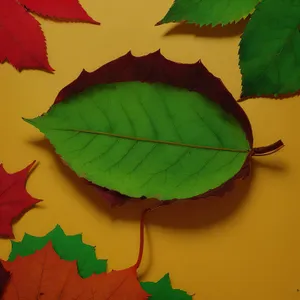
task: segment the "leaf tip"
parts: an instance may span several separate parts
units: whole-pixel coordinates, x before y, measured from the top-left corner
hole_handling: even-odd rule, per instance
[[[39,162],[38,163],[35,159],[34,161],[30,163],[27,167],[28,170],[32,170],[34,168],[38,166]]]
[[[33,118],[31,119],[22,117],[22,120],[31,125],[36,126],[34,127],[38,126],[36,124],[36,120],[39,118]]]
[[[91,18],[91,19],[90,23],[95,25],[99,25],[97,26],[101,25],[101,23]]]
[[[54,67],[53,69],[48,60],[48,56],[47,59],[47,60],[44,65],[39,68],[36,69],[39,69],[48,73],[49,73],[53,74],[55,71]]]
[[[39,164],[39,161],[38,163],[35,159],[33,162],[29,164],[26,168],[21,171],[21,172],[24,171],[30,175],[35,169]]]
[[[64,235],[64,232],[62,228],[58,223],[52,231],[56,231],[54,230],[61,231]]]
[[[30,119],[28,118],[22,117],[22,120],[28,123],[32,123],[30,122],[34,119]]]

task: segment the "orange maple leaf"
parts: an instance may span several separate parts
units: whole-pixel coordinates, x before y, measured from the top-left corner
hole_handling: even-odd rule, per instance
[[[35,254],[25,257],[18,257],[12,262],[8,262],[0,260],[5,269],[11,273],[10,280],[4,291],[3,295],[1,299],[5,300],[24,299],[36,299],[49,300],[55,299],[68,300],[72,299],[81,300],[93,299],[102,300],[143,300],[148,299],[149,295],[142,289],[137,279],[137,265],[121,271],[113,271],[109,273],[104,273],[84,279],[79,276],[77,270],[76,261],[66,261],[61,259],[53,249],[51,241],[43,249],[35,252]]]

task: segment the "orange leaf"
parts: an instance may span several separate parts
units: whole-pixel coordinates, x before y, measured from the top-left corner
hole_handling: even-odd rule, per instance
[[[0,261],[3,265],[5,269],[11,273],[10,280],[3,294],[2,300],[33,299],[38,299],[47,300],[58,299],[65,300],[70,299],[85,300],[90,299],[105,300],[146,300],[149,296],[141,287],[137,279],[136,266],[120,271],[113,271],[109,273],[103,273],[99,275],[93,275],[85,280],[78,275],[77,270],[76,261],[66,261],[61,259],[53,249],[51,242],[42,249],[27,257],[18,257],[12,262]]]

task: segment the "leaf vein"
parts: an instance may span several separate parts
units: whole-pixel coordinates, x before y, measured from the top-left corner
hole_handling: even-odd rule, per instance
[[[106,154],[114,148],[115,146],[119,141],[119,139],[115,139],[115,141],[103,152],[92,159],[88,161],[84,164],[84,166],[88,164],[96,161],[100,159]]]
[[[183,142],[182,138],[178,131],[178,129],[175,124],[174,119],[172,117],[170,109],[168,105],[165,100],[166,99],[162,99],[162,102],[165,108],[166,112],[167,115],[173,126],[174,130],[180,141],[181,142]],[[160,96],[161,99],[161,95],[158,94],[158,93],[156,94]]]
[[[189,149],[185,149],[177,159],[176,161],[171,164],[166,168],[160,171],[154,173],[140,186],[143,187],[149,183],[154,177],[162,173],[165,173],[165,182],[166,180],[167,175],[166,173],[169,169],[176,165],[180,163],[181,161],[186,155],[190,150]]]
[[[125,109],[122,102],[121,103],[120,105],[129,123],[133,133],[133,136],[136,136],[136,130],[133,122],[132,121],[132,120],[128,114],[128,113]]]
[[[215,153],[202,165],[201,166],[197,171],[191,174],[190,174],[186,177],[179,183],[178,183],[176,187],[179,187],[180,186],[185,182],[191,178],[197,175],[199,175],[199,173],[203,171],[203,168],[204,170],[206,166],[212,162],[220,151],[215,151]]]
[[[99,112],[106,118],[109,128],[110,131],[113,131],[112,126],[112,124],[110,118],[108,116],[102,109],[95,100],[94,97],[91,97],[94,104]]]
[[[78,151],[82,152],[87,149],[87,148],[97,137],[97,135],[94,136],[90,139],[89,140],[87,143],[80,148],[76,149],[66,152],[66,154],[69,154],[74,153]]]
[[[138,143],[139,142],[135,142],[121,158],[116,162],[112,165],[107,168],[104,172],[106,172],[110,171],[116,166],[123,160],[125,160],[123,159],[129,155],[129,154],[134,148]]]
[[[205,126],[206,126],[207,129],[208,127],[208,131],[209,129],[211,133],[215,136],[221,147],[225,147],[224,146],[220,138],[216,132],[204,121],[204,119],[198,111],[196,109],[196,113],[197,115]]]
[[[232,164],[236,158],[237,158],[240,153],[236,153],[232,159],[230,161],[216,169],[214,172],[216,172],[220,171],[220,170],[228,165]]]
[[[140,160],[136,166],[130,171],[126,174],[128,175],[132,174],[135,171],[143,164],[155,149],[158,145],[159,144],[155,144],[150,150],[144,157],[144,158]]]
[[[144,112],[146,116],[149,121],[152,131],[153,130],[155,140],[156,139],[158,139],[159,135],[155,125],[154,124],[152,119],[144,106],[143,102],[141,100],[139,96],[138,101],[138,102]]]

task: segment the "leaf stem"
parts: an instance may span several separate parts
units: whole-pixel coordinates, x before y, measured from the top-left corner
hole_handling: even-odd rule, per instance
[[[284,147],[284,142],[283,144],[282,140],[279,140],[274,143],[270,145],[262,147],[253,148],[252,153],[253,156],[264,156],[272,154],[278,151]]]
[[[155,206],[154,207],[145,209],[142,213],[140,221],[140,241],[139,252],[137,260],[133,267],[136,269],[138,269],[141,263],[143,255],[144,247],[144,236],[145,222],[145,218],[148,213],[153,211],[167,204],[170,204],[167,202],[161,202]]]

